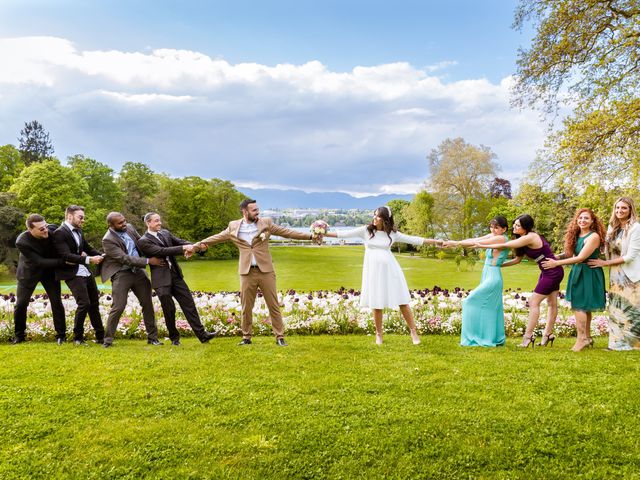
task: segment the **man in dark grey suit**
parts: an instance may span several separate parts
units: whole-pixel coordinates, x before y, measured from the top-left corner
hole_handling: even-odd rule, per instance
[[[95,331],[96,343],[103,343],[104,329],[99,309],[99,292],[92,272],[87,268],[90,264],[99,265],[103,259],[101,253],[89,244],[85,239],[82,231],[82,227],[85,221],[85,211],[83,206],[71,205],[65,211],[65,222],[54,232],[53,237],[56,252],[65,262],[56,269],[56,280],[65,280],[75,299],[77,304],[74,321],[74,344],[78,345],[87,346],[84,337],[84,324],[87,314]]]
[[[151,272],[151,283],[160,300],[170,338],[173,345],[180,346],[180,335],[176,327],[176,309],[173,297],[177,300],[189,324],[201,342],[206,343],[216,335],[211,332],[207,332],[202,324],[190,290],[185,281],[180,267],[174,256],[179,255],[190,255],[199,249],[188,242],[176,237],[170,232],[162,229],[161,215],[152,212],[145,215],[144,220],[148,230],[140,239],[138,243],[143,254],[151,258],[160,258],[165,260],[166,266],[150,266]]]
[[[151,285],[145,269],[146,265],[164,265],[164,260],[156,258],[145,258],[140,256],[139,243],[140,235],[131,225],[127,224],[125,217],[120,212],[110,212],[107,217],[109,228],[103,238],[102,243],[105,254],[105,258],[101,271],[102,281],[105,282],[110,279],[112,284],[112,307],[108,315],[106,334],[103,347],[107,348],[112,346],[119,320],[127,305],[128,294],[130,290],[136,295],[142,307],[143,319],[147,335],[148,343],[154,345],[162,345],[158,338],[153,306]]]
[[[14,309],[14,322],[15,336],[11,343],[18,344],[26,341],[27,309],[32,295],[38,283],[42,284],[49,298],[57,341],[60,345],[66,341],[66,332],[65,311],[61,299],[61,286],[60,281],[55,279],[55,268],[65,264],[62,258],[57,256],[53,243],[53,234],[56,229],[56,225],[48,225],[44,218],[38,214],[32,214],[27,218],[26,223],[27,230],[21,233],[16,240],[16,246],[20,253],[16,275],[17,281],[17,297]]]

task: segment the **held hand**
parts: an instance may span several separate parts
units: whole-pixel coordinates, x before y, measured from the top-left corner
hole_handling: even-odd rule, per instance
[[[149,265],[158,266],[166,266],[167,264],[165,260],[161,258],[155,257],[149,257],[148,260]]]
[[[193,255],[193,251],[187,250],[186,249],[183,253],[185,259],[190,259]]]
[[[208,250],[208,246],[206,243],[202,242],[197,242],[199,243],[194,244],[194,247],[197,249],[194,251],[200,252],[204,252]]]
[[[199,250],[196,245],[190,244],[192,245],[183,245],[183,252],[186,257],[188,253],[189,256],[192,256],[194,252]]]
[[[100,255],[95,255],[97,256],[91,256],[89,261],[90,261],[91,264],[100,264],[103,260],[104,257]]]
[[[544,258],[546,259],[540,262],[541,266],[545,269],[549,269],[554,268],[558,266],[558,262],[555,260],[547,258]]]
[[[596,268],[600,267],[607,266],[607,262],[605,260],[597,259],[592,259],[587,262],[590,268]]]

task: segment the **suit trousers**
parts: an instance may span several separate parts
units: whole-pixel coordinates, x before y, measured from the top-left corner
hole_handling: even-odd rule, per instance
[[[65,312],[61,297],[61,284],[51,276],[39,279],[48,297],[52,312],[54,326],[56,333],[56,338],[66,338],[66,327]],[[26,280],[18,280],[17,289],[17,297],[14,309],[14,321],[15,337],[21,339],[25,339],[26,335],[27,311],[31,297],[37,285],[38,281]]]
[[[161,304],[169,336],[171,340],[179,340],[180,335],[176,327],[176,307],[174,302],[174,298],[176,299],[195,335],[202,340],[205,332],[205,329],[202,323],[190,290],[183,278],[181,278],[173,268],[171,270],[172,282],[170,286],[159,287],[155,289]]]
[[[258,288],[260,288],[268,308],[270,314],[273,333],[278,338],[284,337],[284,327],[280,310],[276,287],[276,277],[275,272],[261,272],[258,267],[251,267],[248,274],[240,275],[242,314],[242,322],[241,327],[244,339],[252,337],[252,311],[254,306]]]
[[[93,276],[83,277],[81,275],[65,281],[76,301],[77,307],[74,319],[74,340],[84,341],[84,322],[88,313],[91,324],[95,332],[96,339],[100,344],[104,338],[104,329],[99,309],[99,294],[96,282]]]
[[[108,314],[106,334],[104,341],[105,344],[112,344],[120,318],[127,305],[129,291],[132,291],[138,299],[142,309],[143,319],[148,340],[153,341],[158,339],[157,330],[152,299],[152,293],[150,281],[146,275],[144,269],[136,269],[135,271],[129,270],[124,270],[117,272],[111,277],[112,287],[112,306]]]

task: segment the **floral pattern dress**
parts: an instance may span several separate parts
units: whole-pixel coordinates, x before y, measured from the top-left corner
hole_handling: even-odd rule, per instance
[[[610,269],[609,310],[609,350],[625,350],[640,349],[640,282],[635,283],[630,280],[619,265],[613,265]],[[622,230],[615,240],[609,244],[609,253],[611,260],[621,257],[622,235]]]

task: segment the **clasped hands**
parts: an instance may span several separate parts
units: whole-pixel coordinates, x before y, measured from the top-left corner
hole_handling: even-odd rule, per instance
[[[208,247],[205,243],[201,242],[187,245],[183,245],[183,253],[186,259],[188,259],[192,257],[194,253],[207,251]]]
[[[318,245],[322,245],[323,241],[324,235],[320,233],[316,233],[314,232],[310,235],[312,235],[311,241],[316,244]]]

